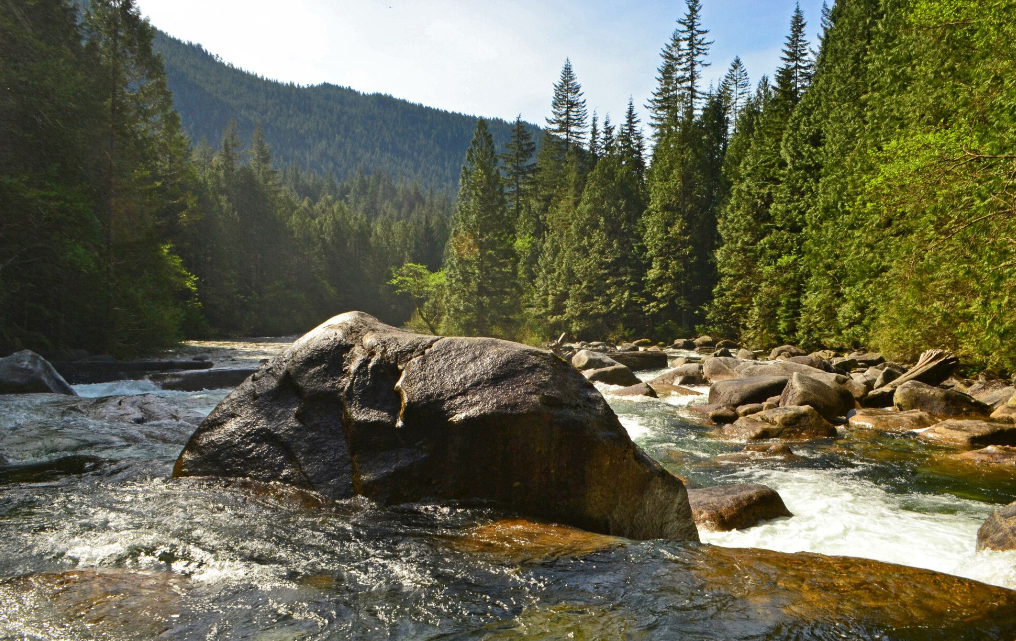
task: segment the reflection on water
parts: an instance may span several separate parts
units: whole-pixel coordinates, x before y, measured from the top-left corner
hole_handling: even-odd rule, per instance
[[[710,439],[705,429],[681,416],[685,410],[663,401],[610,400],[629,432],[668,468],[697,485],[753,481],[775,486],[795,516],[741,532],[703,535],[721,547],[628,541],[518,519],[494,511],[422,504],[382,510],[362,500],[337,503],[291,488],[247,482],[168,478],[172,463],[194,426],[172,417],[133,424],[81,409],[90,400],[40,396],[0,398],[0,451],[13,465],[0,474],[0,638],[59,639],[95,638],[242,639],[1006,639],[1016,627],[1016,594],[946,576],[858,561],[729,549],[731,545],[855,555],[932,568],[1016,588],[1012,555],[973,553],[975,529],[996,503],[1013,499],[1004,484],[987,488],[959,477],[945,480],[924,471],[931,454],[909,442],[840,442],[794,448],[804,457],[791,466],[716,464],[708,460],[738,448]],[[183,412],[208,413],[226,392],[167,393],[124,382],[115,388],[87,392],[154,393]],[[28,474],[29,466],[51,466],[45,473]]]

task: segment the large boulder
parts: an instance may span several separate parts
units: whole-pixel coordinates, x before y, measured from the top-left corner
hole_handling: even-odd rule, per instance
[[[1013,396],[1009,401],[1009,402],[995,410],[991,416],[993,420],[1012,423],[1016,423],[1016,396]]]
[[[674,385],[703,385],[707,382],[703,374],[703,367],[701,363],[687,363],[677,367],[672,370],[653,379],[650,383],[664,383]]]
[[[571,359],[572,366],[581,371],[606,368],[618,365],[618,362],[603,353],[589,350],[581,350],[574,355]]]
[[[825,419],[831,421],[838,417],[842,417],[855,407],[855,399],[851,392],[845,387],[837,385],[830,385],[825,382],[800,373],[795,372],[781,394],[780,403],[781,407],[794,406],[811,406]]]
[[[615,365],[599,369],[587,370],[583,371],[582,374],[588,381],[595,382],[626,387],[637,385],[642,381],[627,367],[616,363]]]
[[[705,378],[711,383],[738,378],[736,367],[741,363],[738,359],[731,357],[711,357],[705,359],[702,364],[702,372]]]
[[[938,445],[963,449],[973,449],[985,447],[992,445],[1005,445],[1016,446],[1016,425],[1004,423],[975,420],[950,419],[936,424],[919,434],[918,438],[926,442]]]
[[[779,396],[789,380],[787,376],[742,378],[718,382],[711,386],[709,392],[709,404],[722,406],[737,407],[750,404],[763,403],[773,396]]]
[[[642,452],[632,441],[602,396],[569,364],[548,351],[494,339],[421,336],[392,328],[365,314],[354,312],[334,317],[296,342],[233,392],[208,417],[189,440],[174,467],[174,476],[238,477],[287,483],[338,499],[362,495],[385,505],[433,499],[499,505],[517,512],[597,532],[637,539],[699,540],[683,483]]]
[[[894,395],[894,405],[899,411],[920,410],[936,417],[947,418],[987,418],[991,413],[991,407],[964,393],[954,390],[940,388],[916,381],[910,381],[896,388]]]
[[[51,393],[76,396],[76,392],[72,388],[50,363],[37,354],[28,350],[23,350],[0,360],[0,394],[18,394]]]
[[[737,484],[698,489],[688,489],[688,495],[695,521],[700,528],[715,531],[727,531],[745,529],[756,525],[761,522],[777,518],[793,516],[776,491],[764,485],[752,484]]]
[[[1016,550],[1016,502],[1007,506],[997,509],[985,522],[979,529],[977,535],[977,550],[996,550],[1001,551]]]
[[[789,379],[794,373],[801,373],[830,384],[843,385],[848,385],[852,379],[843,375],[827,372],[807,365],[786,360],[777,361],[754,361],[741,362],[736,368],[737,375],[743,378],[765,376],[782,376]]]
[[[734,424],[723,428],[722,437],[729,440],[740,441],[752,441],[773,439],[799,441],[835,437],[837,433],[835,427],[809,406],[799,407],[780,407],[738,419]]]

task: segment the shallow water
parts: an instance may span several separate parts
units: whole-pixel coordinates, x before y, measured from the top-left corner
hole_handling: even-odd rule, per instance
[[[628,431],[650,454],[694,485],[757,481],[776,487],[795,516],[738,533],[702,534],[705,541],[723,547],[628,541],[518,521],[496,511],[423,504],[383,510],[364,501],[333,502],[283,486],[169,477],[173,461],[194,428],[185,418],[210,412],[227,391],[163,392],[142,381],[103,386],[79,386],[82,396],[151,394],[180,410],[180,417],[137,423],[98,418],[87,409],[92,400],[50,396],[0,397],[0,453],[21,467],[17,475],[0,476],[0,639],[521,639],[1005,639],[1016,629],[1016,595],[953,579],[865,563],[724,549],[742,546],[860,556],[946,572],[1016,588],[1013,555],[974,553],[974,531],[997,503],[1013,500],[1005,484],[987,489],[963,479],[947,481],[945,493],[921,468],[931,454],[904,440],[828,443],[797,449],[807,459],[791,468],[715,465],[707,459],[739,449],[712,439],[677,402],[609,399]],[[877,584],[895,597],[865,596],[865,586]],[[878,458],[888,447],[901,455]],[[215,349],[243,350],[241,343]]]

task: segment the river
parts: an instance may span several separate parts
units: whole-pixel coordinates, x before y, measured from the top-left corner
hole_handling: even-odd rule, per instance
[[[633,439],[669,469],[695,486],[757,481],[777,489],[794,516],[732,533],[702,533],[706,545],[626,541],[522,521],[492,511],[429,503],[384,509],[360,500],[337,503],[285,487],[198,479],[170,480],[171,466],[197,421],[228,394],[223,390],[189,393],[164,391],[146,380],[76,387],[83,398],[150,394],[176,413],[160,420],[114,420],[89,408],[94,401],[44,395],[0,397],[0,453],[16,464],[0,474],[0,639],[473,639],[693,639],[697,640],[954,639],[1016,639],[1016,595],[944,576],[856,561],[769,554],[740,548],[853,556],[926,569],[1016,589],[1016,554],[974,552],[976,529],[997,505],[1016,500],[1016,484],[1004,479],[972,479],[935,466],[935,453],[906,437],[855,437],[793,449],[800,458],[791,463],[721,464],[710,459],[740,449],[713,439],[687,414],[687,397],[674,401],[611,399],[609,387],[601,388]],[[178,353],[182,357],[210,349],[239,361],[271,356],[283,343],[194,344]]]

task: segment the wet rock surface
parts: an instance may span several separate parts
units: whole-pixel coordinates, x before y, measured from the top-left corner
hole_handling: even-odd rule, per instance
[[[586,379],[592,382],[597,382],[607,384],[627,387],[640,384],[641,380],[627,367],[620,364],[597,369],[591,369],[581,372]]]
[[[802,441],[835,437],[837,433],[835,427],[809,406],[793,406],[789,407],[781,407],[738,419],[734,424],[722,429],[722,438],[738,441],[751,441],[775,439],[793,441]]]
[[[20,394],[53,393],[73,396],[77,394],[50,363],[34,352],[25,350],[0,359],[0,395],[7,394]]]
[[[754,526],[761,522],[776,518],[793,516],[786,507],[782,499],[776,491],[764,485],[752,484],[738,484],[688,490],[689,499],[696,524],[703,529],[717,531],[738,530]]]
[[[979,551],[987,549],[1001,551],[1016,550],[1016,503],[997,509],[991,516],[979,529],[977,535],[977,545]]]
[[[920,433],[918,438],[926,442],[937,445],[967,449],[981,448],[991,445],[1005,445],[1016,446],[1016,425],[994,422],[974,420],[950,419],[936,424],[927,430]]]
[[[635,446],[599,392],[567,363],[548,352],[492,339],[443,338],[410,334],[384,325],[366,314],[352,313],[334,318],[301,339],[227,397],[192,436],[176,464],[174,476],[220,476],[284,482],[342,499],[361,494],[382,503],[395,504],[431,498],[468,501],[490,501],[531,515],[549,518],[597,532],[636,538],[698,539],[683,485]]]
[[[709,392],[709,404],[714,405],[736,407],[749,404],[765,402],[773,396],[780,396],[790,377],[776,376],[770,377],[740,378],[716,383],[711,386]]]
[[[845,387],[825,382],[800,373],[794,373],[780,396],[780,405],[784,407],[791,406],[809,406],[813,408],[825,419],[831,421],[841,416],[845,416],[855,405],[854,395]]]

